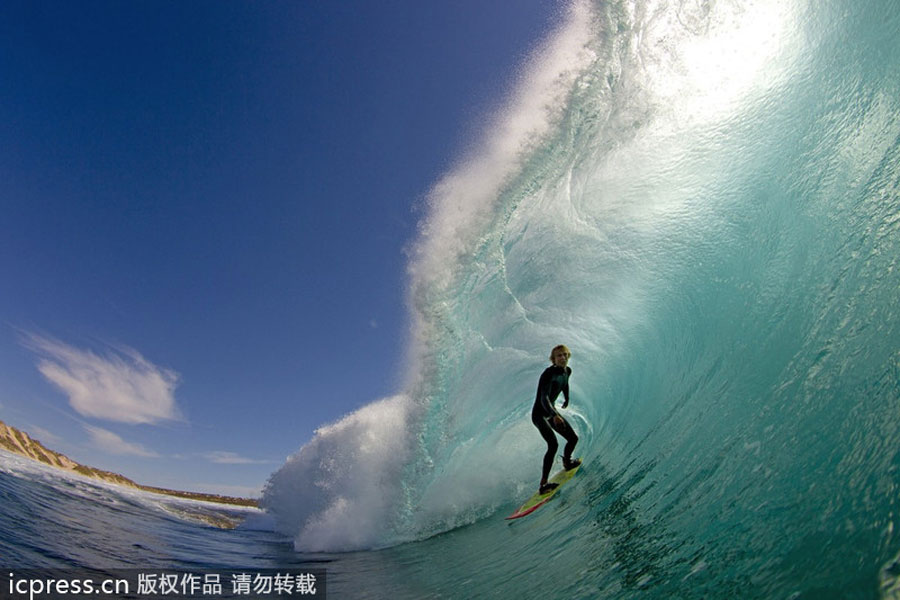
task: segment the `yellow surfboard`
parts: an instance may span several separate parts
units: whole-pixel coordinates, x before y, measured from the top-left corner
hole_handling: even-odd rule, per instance
[[[567,482],[577,473],[581,465],[567,471],[563,470],[555,474],[549,481],[551,483],[558,483],[557,487],[543,494],[537,492],[512,514],[504,519],[509,520],[520,518],[530,514],[542,506],[554,496],[562,487]]]

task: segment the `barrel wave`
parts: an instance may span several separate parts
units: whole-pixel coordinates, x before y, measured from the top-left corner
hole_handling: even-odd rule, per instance
[[[688,1],[576,2],[523,68],[520,80],[484,135],[430,191],[428,214],[410,251],[410,378],[402,390],[325,427],[271,476],[262,503],[302,552],[392,548],[370,553],[402,573],[410,595],[451,589],[467,576],[499,587],[563,597],[626,597],[638,591],[670,597],[900,597],[900,540],[895,536],[900,478],[900,75],[900,5],[882,2]],[[585,468],[557,501],[512,527],[501,518],[537,487],[544,444],[528,418],[538,377],[558,342],[572,348],[571,406],[565,414],[578,432]],[[418,568],[417,555],[441,556],[442,573]]]

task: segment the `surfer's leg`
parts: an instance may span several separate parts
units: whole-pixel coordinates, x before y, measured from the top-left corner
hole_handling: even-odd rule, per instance
[[[544,454],[542,469],[541,485],[546,484],[558,449],[558,442],[552,428],[544,417],[534,416],[533,422],[540,432],[548,446],[547,452]]]
[[[571,457],[579,438],[572,428],[565,419],[562,419],[562,424],[552,423],[553,428],[566,439],[566,444],[563,453],[563,461],[567,469],[571,467],[567,466],[572,464]]]

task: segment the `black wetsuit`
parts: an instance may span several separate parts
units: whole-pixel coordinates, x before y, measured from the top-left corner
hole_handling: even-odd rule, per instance
[[[563,418],[562,424],[553,423],[553,417],[559,416],[555,408],[555,401],[561,392],[567,404],[569,397],[569,387],[568,382],[571,371],[570,367],[560,367],[553,365],[544,370],[540,378],[532,413],[532,420],[549,446],[543,460],[542,482],[546,482],[553,464],[558,445],[554,430],[562,435],[567,441],[564,451],[565,460],[570,458],[579,438],[571,427]]]

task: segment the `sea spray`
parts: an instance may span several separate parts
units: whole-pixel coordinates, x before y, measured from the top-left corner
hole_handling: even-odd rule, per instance
[[[261,503],[262,507],[274,514],[279,528],[295,536],[295,546],[299,551],[344,550],[377,546],[389,538],[393,523],[390,518],[399,496],[397,482],[410,453],[409,399],[403,396],[396,396],[367,405],[336,422],[318,429],[313,439],[287,461],[269,480]]]

